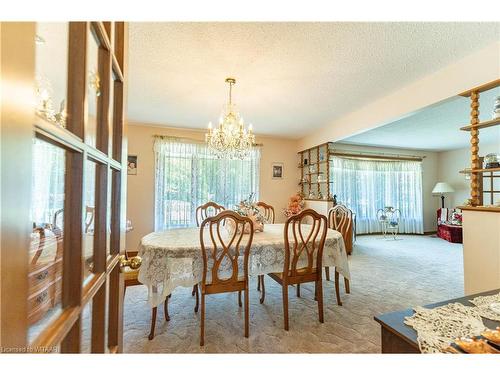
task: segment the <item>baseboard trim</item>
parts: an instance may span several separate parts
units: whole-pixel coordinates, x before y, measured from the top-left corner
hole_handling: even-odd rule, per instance
[[[409,235],[426,236],[434,234],[437,234],[437,231],[428,231],[430,232],[418,233],[399,233],[396,235]],[[381,232],[372,232],[370,233],[356,234],[356,236],[377,235],[383,235],[383,233]],[[393,234],[387,233],[387,236],[391,236]]]

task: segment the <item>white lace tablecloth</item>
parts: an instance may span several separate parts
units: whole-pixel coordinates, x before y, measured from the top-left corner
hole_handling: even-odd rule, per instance
[[[142,258],[142,264],[139,271],[138,280],[148,287],[149,293],[148,298],[149,304],[153,307],[158,306],[177,286],[190,287],[198,283],[202,280],[203,265],[201,247],[199,237],[199,228],[183,228],[151,233],[142,238],[139,248],[139,254]],[[284,263],[284,224],[266,224],[263,232],[254,233],[249,260],[249,276],[255,276],[275,272],[282,272]],[[328,229],[323,255],[323,266],[334,266],[343,277],[350,279],[349,267],[343,238],[339,232]]]

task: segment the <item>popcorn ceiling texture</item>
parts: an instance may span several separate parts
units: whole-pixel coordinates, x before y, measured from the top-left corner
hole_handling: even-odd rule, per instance
[[[135,122],[163,124],[180,127],[205,128],[209,121],[216,121],[227,96],[226,77],[231,75],[238,80],[233,92],[234,99],[246,121],[253,123],[256,134],[276,135],[292,138],[300,138],[338,118],[442,68],[498,40],[500,26],[496,23],[359,23],[345,22],[323,23],[264,23],[130,23],[129,85],[128,118]]]
[[[189,288],[175,289],[169,307],[171,321],[164,322],[163,309],[159,307],[155,339],[149,342],[148,337],[150,327],[151,311],[147,304],[147,290],[144,286],[129,287],[125,296],[124,338],[124,352],[131,353],[349,353],[380,353],[380,327],[372,318],[378,314],[463,296],[463,269],[462,246],[429,236],[400,236],[398,240],[385,240],[377,235],[358,237],[353,253],[349,258],[352,278],[350,295],[346,295],[341,280],[341,295],[343,307],[336,304],[333,282],[324,281],[325,323],[320,325],[317,316],[317,304],[313,301],[313,285],[303,284],[300,298],[296,298],[295,287],[289,289],[290,323],[289,333],[283,330],[281,286],[266,276],[266,299],[264,305],[259,305],[256,281],[252,279],[250,293],[250,338],[243,337],[243,310],[237,306],[237,293],[207,296],[205,344],[204,348],[199,347],[199,314],[193,313],[194,301]],[[84,330],[83,337],[88,337],[88,325]]]

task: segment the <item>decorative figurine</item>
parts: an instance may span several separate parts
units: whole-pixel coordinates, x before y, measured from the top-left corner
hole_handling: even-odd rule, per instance
[[[500,167],[500,153],[489,153],[491,154],[487,154],[484,158],[485,168],[487,169],[492,168],[496,168]]]

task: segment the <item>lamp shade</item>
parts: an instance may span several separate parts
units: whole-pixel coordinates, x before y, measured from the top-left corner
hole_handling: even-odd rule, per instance
[[[432,194],[438,194],[451,193],[455,191],[452,186],[445,182],[437,182],[432,191]]]

